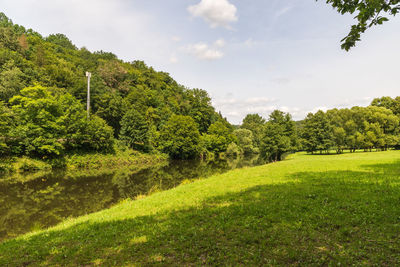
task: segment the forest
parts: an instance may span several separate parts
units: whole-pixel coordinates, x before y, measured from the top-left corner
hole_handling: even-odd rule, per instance
[[[211,104],[211,98],[205,90],[188,88],[179,84],[167,73],[154,70],[142,61],[123,62],[116,55],[103,51],[91,52],[84,48],[77,48],[64,34],[54,34],[44,37],[34,31],[13,23],[5,14],[0,13],[0,156],[28,156],[33,158],[50,159],[79,152],[113,153],[118,146],[123,146],[146,153],[162,152],[175,159],[205,158],[214,155],[236,156],[260,153],[263,157],[271,161],[280,161],[288,152],[305,151],[312,153],[328,153],[332,150],[340,154],[346,149],[353,152],[359,149],[369,151],[373,149],[384,150],[399,147],[400,98],[385,97],[374,99],[369,107],[355,107],[348,109],[335,109],[308,114],[304,120],[294,122],[290,114],[276,110],[266,119],[257,114],[248,114],[240,126],[231,125]],[[85,114],[87,71],[92,73],[91,87],[92,91],[90,117]]]

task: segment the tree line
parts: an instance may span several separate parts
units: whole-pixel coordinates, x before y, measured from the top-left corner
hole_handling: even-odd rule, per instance
[[[350,109],[333,109],[326,112],[320,111],[314,114],[309,114],[302,124],[303,128],[301,137],[303,140],[303,149],[310,153],[328,151],[331,149],[335,149],[337,153],[342,153],[345,148],[353,152],[358,149],[362,149],[365,151],[375,149],[386,150],[397,146],[399,142],[399,117],[395,115],[392,111],[383,107],[369,106],[367,107],[354,107]]]
[[[239,129],[233,132],[242,136],[246,135],[248,139],[238,138],[237,143],[243,151],[261,152],[264,157],[272,161],[281,160],[285,153],[297,151],[305,151],[311,153],[329,153],[333,150],[337,153],[343,153],[345,149],[354,152],[358,150],[370,151],[374,149],[383,151],[393,148],[400,148],[400,98],[383,97],[374,99],[369,107],[357,107],[342,109],[332,109],[325,112],[321,111],[314,113],[309,113],[304,120],[294,122],[289,114],[277,110],[271,113],[267,121],[258,114],[248,114]]]

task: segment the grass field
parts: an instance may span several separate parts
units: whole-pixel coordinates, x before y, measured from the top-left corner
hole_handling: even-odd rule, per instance
[[[135,201],[126,201],[108,210],[71,220],[47,230],[29,234],[0,244],[0,266],[77,265],[140,265],[264,265],[381,265],[394,266],[400,264],[400,151],[361,153],[338,155],[315,155],[295,154],[284,161],[263,166],[237,170],[188,184]]]

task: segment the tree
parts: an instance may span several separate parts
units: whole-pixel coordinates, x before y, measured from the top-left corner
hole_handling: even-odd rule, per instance
[[[347,51],[354,47],[358,41],[360,41],[361,34],[362,34],[369,28],[376,25],[380,25],[384,22],[388,20],[387,16],[395,16],[400,10],[400,2],[396,0],[326,0],[327,3],[331,5],[338,10],[339,13],[343,14],[347,13],[351,14],[358,13],[355,17],[357,24],[353,25],[349,33],[342,41],[341,47]]]
[[[290,115],[277,110],[274,110],[270,115],[269,121],[265,124],[263,137],[261,141],[261,152],[264,157],[271,161],[278,161],[282,160],[282,155],[290,151],[294,150],[295,146],[293,143],[295,134],[294,122],[292,120]]]
[[[255,145],[260,148],[262,135],[263,129],[264,124],[265,126],[265,119],[260,116],[261,115],[255,114],[248,114],[243,120],[241,127],[241,128],[250,130],[253,133]]]
[[[8,134],[13,153],[44,157],[52,157],[62,155],[66,148],[93,151],[108,151],[112,149],[113,143],[112,128],[107,125],[105,121],[94,115],[88,120],[82,104],[69,94],[53,93],[50,89],[39,86],[24,88],[19,95],[13,97],[10,101],[12,111],[15,115],[15,126],[9,130]]]
[[[1,68],[0,79],[0,100],[5,101],[7,102],[10,98],[17,94],[21,89],[25,87],[25,84],[23,80],[24,76],[22,72],[19,68],[15,66],[15,63],[11,60],[10,60]]]
[[[63,134],[64,128],[57,119],[63,115],[62,110],[55,97],[46,88],[39,86],[23,88],[18,96],[13,97],[10,101],[13,111],[18,118],[18,125],[14,128],[10,130],[10,135],[14,143],[16,150],[18,147],[20,153],[43,156],[48,155],[61,155],[64,149],[63,145],[57,141]]]
[[[142,151],[146,151],[146,152],[150,150],[149,143],[149,127],[144,116],[139,112],[135,109],[131,109],[123,116],[121,123],[121,128],[120,139],[128,143],[130,147]]]
[[[195,119],[196,123],[199,125],[199,129],[200,133],[205,133],[213,122],[213,118],[215,115],[215,111],[211,104],[211,99],[206,91],[199,89],[187,90],[188,98],[190,102],[189,112],[188,112],[191,117]]]
[[[383,107],[392,111],[394,115],[400,116],[400,97],[397,97],[394,99],[390,97],[383,97],[379,98],[375,98],[371,103],[371,106]]]
[[[280,161],[283,154],[286,152],[290,151],[290,140],[288,136],[283,135],[283,128],[281,125],[267,122],[264,129],[265,131],[264,136],[262,140],[261,151],[262,155],[270,161]]]
[[[333,141],[336,148],[337,154],[338,154],[342,153],[344,148],[345,148],[346,142],[346,134],[345,130],[341,127],[334,127],[333,130]]]
[[[259,149],[254,145],[254,139],[253,132],[247,129],[238,129],[233,132],[233,133],[236,137],[237,143],[239,147],[243,152],[245,154],[259,153]]]
[[[96,114],[107,122],[107,124],[111,126],[114,130],[114,136],[116,137],[120,134],[121,126],[121,121],[123,117],[126,112],[126,107],[122,97],[114,92],[114,94],[110,93],[104,93],[101,97],[96,103],[96,110],[97,108]]]
[[[269,121],[274,123],[281,124],[283,127],[283,134],[288,137],[289,137],[290,141],[291,150],[295,150],[297,147],[297,143],[298,143],[296,130],[295,123],[292,119],[291,115],[289,113],[285,113],[281,111],[277,110],[275,110],[270,114]]]
[[[165,153],[176,159],[188,159],[193,158],[200,153],[200,135],[197,124],[195,123],[194,119],[188,116],[178,115],[172,115],[161,130],[160,135],[160,149]]]
[[[64,48],[73,50],[77,49],[75,45],[71,42],[71,40],[63,34],[59,33],[55,34],[50,34],[46,39],[46,41],[53,43]]]
[[[118,60],[113,60],[111,61],[103,61],[97,70],[99,74],[106,86],[110,88],[113,92],[118,91],[124,93],[128,92],[129,91],[129,87],[127,83],[125,82],[127,77],[127,71]]]
[[[235,137],[232,133],[231,129],[229,129],[222,121],[218,121],[210,125],[209,129],[207,134],[203,135],[202,139],[205,146],[208,151],[218,153],[225,152],[230,144],[235,141]]]
[[[304,121],[303,129],[302,130],[303,148],[308,152],[312,153],[318,150],[322,153],[322,151],[328,151],[333,145],[333,135],[332,126],[326,114],[322,111],[318,111],[316,114],[309,113]]]
[[[14,117],[11,111],[4,103],[0,101],[0,154],[2,155],[7,154],[11,151],[9,151],[9,147],[7,144],[9,131],[14,127],[16,122]]]
[[[8,27],[1,27],[0,25],[0,48],[6,48],[15,51],[19,49],[19,43],[17,34],[14,32],[12,28]]]
[[[0,12],[0,26],[3,27],[9,27],[13,26],[13,24],[12,20],[7,17],[3,12]]]
[[[86,121],[87,125],[84,131],[82,131],[83,137],[86,137],[76,141],[82,146],[77,147],[81,149],[85,149],[88,151],[109,152],[108,153],[113,151],[113,147],[114,141],[112,128],[102,119],[96,116],[91,116],[89,120]]]
[[[242,150],[236,143],[232,143],[227,147],[226,154],[227,156],[232,157],[237,157],[242,154],[243,154]]]

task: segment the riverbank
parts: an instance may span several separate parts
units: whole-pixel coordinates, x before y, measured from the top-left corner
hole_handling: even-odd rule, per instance
[[[0,244],[0,265],[16,266],[59,265],[151,265],[155,264],[174,265],[350,265],[358,264],[395,266],[400,263],[400,243],[398,239],[400,211],[397,206],[400,195],[400,151],[379,152],[323,156],[299,154],[289,156],[287,160],[258,167],[239,169],[184,185],[137,200],[127,200],[107,210],[66,221],[53,228],[28,234]]]
[[[88,153],[70,154],[58,159],[46,160],[35,159],[27,157],[16,157],[0,158],[0,175],[4,178],[11,178],[14,176],[30,176],[38,172],[48,172],[56,170],[63,170],[71,173],[80,171],[113,170],[129,167],[132,168],[144,168],[164,162],[168,161],[168,156],[163,154],[146,154],[129,149],[117,150],[112,154]]]

